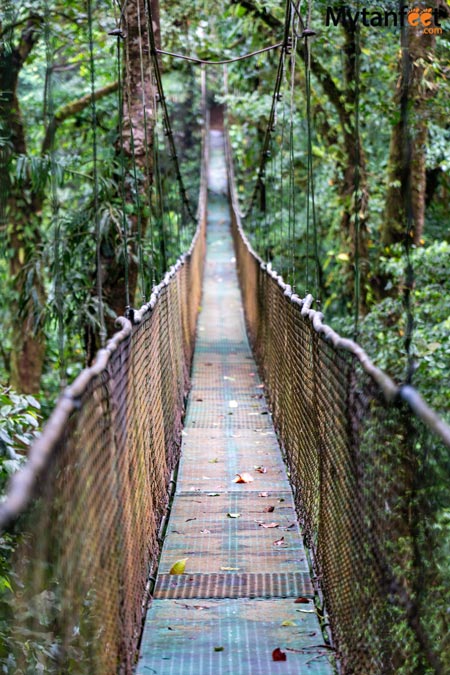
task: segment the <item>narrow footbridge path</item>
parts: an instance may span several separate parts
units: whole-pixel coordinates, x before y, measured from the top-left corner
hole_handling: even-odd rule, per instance
[[[152,602],[147,616],[137,671],[137,675],[205,675],[332,674],[333,670],[324,643],[313,599],[314,594],[285,467],[246,334],[231,234],[222,132],[212,129],[210,167],[206,267],[190,394],[183,434],[182,453],[176,489]],[[185,573],[171,576],[170,569],[178,559],[186,560]],[[279,648],[286,654],[286,661],[273,661],[273,651]],[[238,475],[247,480],[253,478],[251,482],[235,482]]]

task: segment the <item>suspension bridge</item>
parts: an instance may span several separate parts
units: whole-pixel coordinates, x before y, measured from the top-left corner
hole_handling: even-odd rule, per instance
[[[408,384],[399,386],[376,367],[356,342],[343,338],[326,324],[311,295],[301,298],[251,247],[242,225],[227,127],[216,124],[210,130],[204,117],[202,171],[195,233],[190,246],[152,290],[150,301],[118,320],[120,329],[98,353],[94,362],[64,391],[22,470],[13,476],[6,498],[0,505],[0,526],[6,539],[13,536],[11,598],[7,611],[11,654],[1,656],[4,672],[65,674],[260,675],[271,673],[331,675],[444,675],[450,664],[447,624],[448,579],[435,549],[436,507],[447,507],[441,487],[450,440],[450,429]],[[267,134],[274,124],[284,59],[293,46],[286,28],[274,93]],[[154,68],[173,160],[176,154],[153,42]],[[255,190],[261,190],[270,136],[266,134]]]

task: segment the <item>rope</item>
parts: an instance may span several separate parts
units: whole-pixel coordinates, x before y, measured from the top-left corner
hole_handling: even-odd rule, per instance
[[[96,108],[95,95],[95,72],[92,21],[92,7],[91,0],[87,0],[88,27],[89,47],[90,77],[91,91],[91,115],[92,149],[93,175],[94,185],[94,216],[95,232],[96,254],[96,287],[98,302],[98,318],[100,329],[99,334],[101,347],[105,346],[106,338],[107,334],[104,315],[101,261],[101,237],[99,213],[99,192],[98,173],[97,132]]]
[[[192,57],[160,49],[156,49],[157,54],[161,54],[203,65],[224,65],[244,60],[265,52],[274,50],[282,46],[284,42],[280,42],[273,45],[236,57],[229,59],[215,61],[205,60],[196,57]]]

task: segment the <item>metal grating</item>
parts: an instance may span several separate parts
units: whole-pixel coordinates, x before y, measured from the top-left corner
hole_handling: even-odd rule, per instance
[[[171,575],[163,574],[159,575],[154,592],[154,599],[195,599],[246,598],[250,599],[263,598],[296,598],[301,597],[312,602],[314,591],[308,572],[301,573],[268,573],[246,574],[225,573],[219,574]]]

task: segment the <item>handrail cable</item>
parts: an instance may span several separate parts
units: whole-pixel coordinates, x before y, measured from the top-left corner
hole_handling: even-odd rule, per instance
[[[224,65],[244,60],[263,53],[274,50],[280,47],[285,43],[279,42],[277,43],[260,49],[234,58],[215,61],[207,60],[202,59],[168,51],[160,49],[156,49],[156,53],[169,56],[202,65]]]

